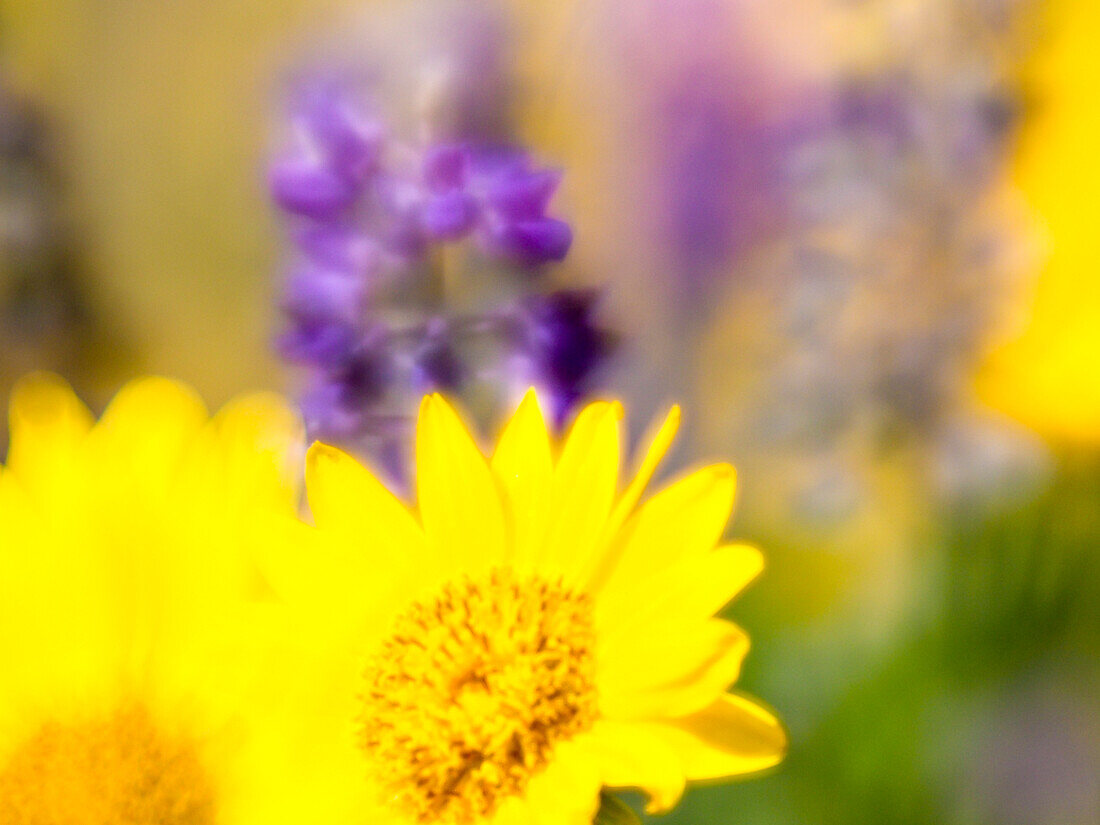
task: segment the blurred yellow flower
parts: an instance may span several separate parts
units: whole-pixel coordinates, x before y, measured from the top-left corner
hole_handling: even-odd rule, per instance
[[[1100,91],[1100,62],[1095,45],[1100,29],[1100,7],[1090,0],[1052,0],[1042,5],[1045,39],[1038,45],[1027,78],[1038,106],[1023,130],[1013,176],[1039,220],[1050,251],[1018,332],[996,351],[980,382],[982,393],[994,404],[1037,430],[1058,437],[1100,441],[1100,289],[1096,283],[1100,262],[1100,235],[1097,231],[1094,202],[1100,187],[1100,166],[1094,161],[1100,140],[1100,122],[1095,103]]]
[[[675,408],[655,436],[633,479],[619,492],[620,404],[599,402],[584,408],[556,456],[533,390],[527,394],[487,461],[453,410],[437,395],[424,399],[416,431],[417,514],[410,511],[357,461],[333,447],[316,443],[307,455],[306,486],[315,523],[290,547],[275,541],[268,547],[267,578],[292,607],[302,650],[291,658],[302,677],[288,692],[287,786],[301,810],[324,822],[589,823],[602,787],[641,787],[650,797],[650,810],[667,810],[677,801],[687,780],[713,779],[767,769],[783,758],[785,731],[770,712],[726,687],[736,680],[749,643],[743,630],[713,615],[761,571],[760,552],[742,544],[718,545],[734,502],[735,471],[725,464],[701,468],[635,507],[677,428],[680,413]]]
[[[7,465],[0,468],[0,813],[4,825],[209,825],[244,821],[239,806],[261,753],[248,751],[249,712],[268,683],[264,676],[273,627],[244,597],[260,586],[248,556],[255,527],[275,512],[293,516],[297,494],[291,470],[299,460],[297,419],[277,398],[261,395],[241,398],[210,419],[191,389],[158,377],[137,381],[122,389],[98,423],[60,379],[40,374],[23,380],[14,392],[11,407],[11,441]]]

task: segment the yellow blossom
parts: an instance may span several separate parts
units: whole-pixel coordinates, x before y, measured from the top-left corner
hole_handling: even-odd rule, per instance
[[[1100,26],[1100,6],[1090,0],[1052,0],[1038,6],[1031,30],[1042,33],[1025,76],[1037,105],[1024,125],[1013,167],[1013,180],[1036,215],[1046,248],[1040,275],[1011,329],[1005,332],[979,377],[979,390],[990,403],[1043,434],[1058,440],[1100,443],[1100,379],[1096,376],[1100,355],[1100,294],[1096,275],[1100,262],[1100,234],[1096,229],[1094,201],[1100,184],[1100,168],[1095,159],[1100,137],[1100,122],[1095,103],[1100,90],[1100,62],[1095,45]]]
[[[14,391],[11,407],[11,442],[6,466],[0,468],[0,818],[5,825],[233,825],[249,821],[250,781],[262,775],[263,752],[251,747],[252,710],[262,706],[275,627],[251,599],[263,586],[249,557],[258,526],[278,512],[284,519],[295,513],[298,428],[295,416],[276,398],[257,394],[234,402],[211,419],[191,389],[164,379],[143,379],[122,389],[98,423],[60,379],[40,374],[24,380]]]
[[[582,410],[560,450],[548,433],[535,394],[529,392],[487,460],[451,408],[439,395],[424,399],[416,435],[416,509],[407,507],[358,461],[331,446],[316,443],[307,455],[306,486],[315,526],[303,526],[293,545],[268,544],[267,579],[288,604],[296,637],[286,687],[287,719],[282,748],[287,779],[274,806],[319,821],[338,823],[589,823],[602,787],[637,787],[649,794],[651,811],[667,810],[678,800],[686,783],[760,771],[782,760],[785,732],[769,710],[728,688],[737,678],[749,639],[739,627],[713,615],[762,570],[762,556],[752,546],[720,543],[736,494],[734,468],[721,463],[697,470],[638,504],[679,423],[676,408],[660,428],[632,477],[620,488],[620,404],[597,402]]]

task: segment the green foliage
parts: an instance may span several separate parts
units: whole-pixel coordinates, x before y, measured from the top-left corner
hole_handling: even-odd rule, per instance
[[[1046,487],[1011,503],[942,512],[935,517],[935,535],[915,563],[928,579],[911,585],[919,598],[896,634],[878,647],[862,650],[843,632],[813,637],[816,650],[802,651],[806,629],[772,602],[770,637],[750,658],[748,675],[778,707],[791,728],[791,755],[772,776],[691,790],[674,813],[659,819],[661,825],[828,825],[870,821],[880,825],[986,825],[999,819],[989,783],[990,747],[1017,747],[1004,714],[1028,717],[1035,688],[1055,679],[1047,694],[1057,696],[1061,685],[1076,685],[1088,696],[1087,678],[1100,660],[1100,455],[1064,457]],[[816,707],[806,700],[808,679],[811,693],[831,694]],[[760,615],[749,625],[755,633],[769,619]],[[839,671],[821,663],[839,662]],[[1041,799],[1034,814],[1041,818]]]
[[[601,795],[601,802],[600,807],[594,819],[594,825],[640,825],[640,819],[632,808],[616,796],[604,791]]]
[[[965,680],[1010,678],[1019,668],[1059,650],[1076,649],[1087,654],[1096,651],[1100,624],[1100,460],[1094,457],[1064,459],[1050,485],[1038,495],[994,515],[976,519],[963,512],[945,521],[942,545],[943,558],[941,635],[943,664],[953,676]]]

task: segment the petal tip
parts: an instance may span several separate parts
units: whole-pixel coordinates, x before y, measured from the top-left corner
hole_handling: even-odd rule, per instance
[[[737,474],[736,468],[732,464],[726,463],[713,464],[709,469],[711,473],[716,481],[731,482],[735,482]]]
[[[10,406],[13,411],[17,409],[39,409],[55,407],[58,401],[65,400],[74,395],[71,385],[58,374],[46,371],[35,371],[20,377],[15,383],[10,392]]]
[[[23,376],[16,382],[11,391],[9,401],[9,418],[13,432],[19,428],[21,424],[54,426],[68,420],[82,430],[91,426],[93,415],[78,397],[70,384],[62,376],[46,371],[36,371]]]
[[[339,448],[321,441],[315,441],[308,447],[306,455],[307,463],[312,464],[316,463],[325,459],[332,460],[336,460],[344,453]]]
[[[423,424],[424,421],[433,407],[435,402],[435,394],[426,394],[421,400],[418,411],[418,423]]]

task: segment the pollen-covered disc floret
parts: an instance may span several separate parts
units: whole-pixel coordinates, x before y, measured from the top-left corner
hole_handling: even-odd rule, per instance
[[[594,640],[591,599],[548,580],[520,577],[508,569],[497,569],[484,578],[464,579],[446,585],[438,597],[414,603],[397,621],[395,628],[367,667],[360,743],[370,758],[373,775],[386,799],[416,820],[463,824],[493,812],[504,798],[522,792],[532,776],[547,764],[554,745],[592,726],[596,715]]]
[[[216,808],[213,788],[192,744],[159,731],[146,711],[139,707],[125,707],[102,719],[71,724],[48,723],[23,743],[0,768],[0,823],[12,825],[214,825]]]

